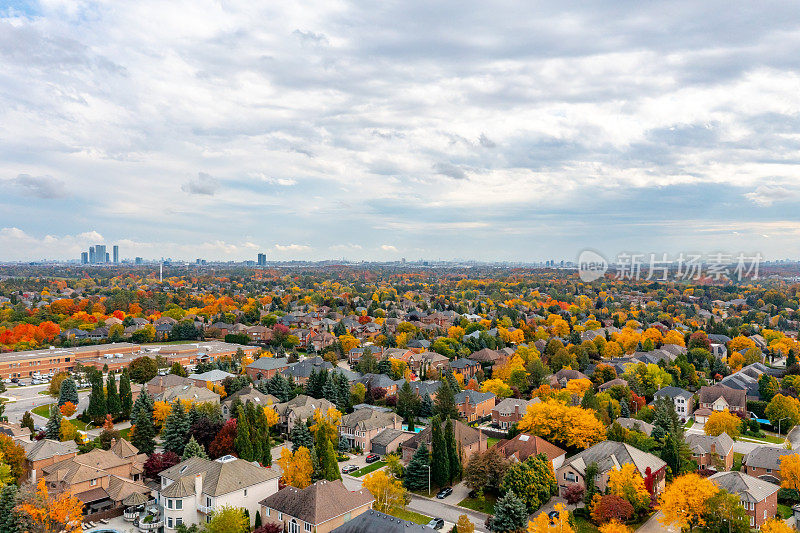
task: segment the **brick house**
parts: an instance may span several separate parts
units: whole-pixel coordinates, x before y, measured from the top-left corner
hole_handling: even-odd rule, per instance
[[[749,517],[751,527],[760,528],[765,521],[775,516],[777,512],[777,494],[780,488],[779,486],[737,471],[719,472],[708,478],[720,488],[739,495],[741,503]]]
[[[387,412],[370,408],[362,408],[342,417],[339,429],[340,438],[346,439],[352,448],[357,447],[366,451],[372,448],[371,440],[384,430],[388,428],[398,430],[402,428],[402,419],[393,412]]]
[[[154,397],[174,387],[188,385],[195,385],[194,380],[187,377],[184,377],[172,374],[168,374],[163,376],[158,375],[154,377],[145,384],[146,389],[150,397]]]
[[[456,441],[459,446],[462,460],[462,464],[474,453],[485,451],[488,447],[488,439],[479,429],[473,428],[460,421],[454,420],[453,427]],[[431,449],[432,427],[428,426],[422,431],[418,433],[406,441],[401,445],[402,453],[402,459],[406,464],[410,461],[420,442],[424,442],[430,451]]]
[[[529,457],[537,455],[541,453],[545,454],[551,462],[554,472],[563,464],[566,456],[566,452],[560,448],[540,437],[521,433],[512,439],[502,440],[496,446],[497,450],[506,458],[514,462],[520,462],[524,461]]]
[[[714,411],[722,411],[727,410],[742,417],[747,417],[746,398],[746,390],[735,389],[721,385],[700,387],[699,398],[700,407]]]
[[[800,453],[796,450],[790,450],[768,446],[759,446],[747,454],[743,457],[741,471],[751,476],[779,485],[782,480],[780,472],[780,464],[783,457]]]
[[[271,379],[275,375],[288,369],[288,358],[261,357],[248,365],[245,369],[248,376],[254,381],[266,380]]]
[[[725,470],[730,470],[733,466],[734,453],[733,448],[734,443],[732,438],[725,433],[715,436],[691,433],[693,434],[686,434],[685,439],[692,453],[692,457],[698,464],[698,469],[703,469],[716,471]]]
[[[478,362],[464,358],[456,359],[450,362],[450,367],[453,372],[461,373],[466,381],[475,376],[475,375],[480,369],[480,365]]]
[[[48,467],[57,462],[72,458],[76,456],[78,451],[76,443],[72,441],[60,442],[48,439],[43,439],[39,441],[34,441],[16,440],[15,442],[23,447],[26,453],[25,464],[25,470],[28,474],[32,483],[35,484],[41,476],[44,468]]]
[[[469,422],[490,416],[495,405],[496,396],[490,392],[482,392],[466,389],[454,395],[455,404],[461,416]]]
[[[540,398],[535,398],[532,400],[527,400],[515,398],[506,398],[494,406],[491,414],[493,423],[497,425],[502,429],[508,429],[515,423],[522,419],[526,412],[529,405],[541,402]]]
[[[603,441],[567,459],[564,463],[556,472],[556,478],[561,494],[570,484],[579,484],[585,488],[585,476],[587,466],[592,463],[597,463],[598,471],[595,481],[596,487],[603,493],[607,487],[608,475],[611,470],[627,463],[633,464],[643,478],[647,479],[648,474],[653,480],[653,491],[657,494],[663,490],[665,485],[666,463],[656,456],[633,447],[627,444],[613,441]]]

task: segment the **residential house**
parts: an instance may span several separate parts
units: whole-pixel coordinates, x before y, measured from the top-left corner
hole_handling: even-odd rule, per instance
[[[285,433],[290,433],[296,423],[305,423],[306,420],[313,417],[316,410],[320,410],[325,413],[331,408],[335,408],[335,405],[325,399],[316,399],[306,395],[300,395],[287,402],[276,404],[275,408],[279,416],[279,423]]]
[[[388,428],[400,430],[402,426],[402,419],[393,412],[383,412],[368,408],[362,408],[343,416],[339,428],[340,439],[345,439],[349,443],[351,448],[359,448],[365,451],[372,449],[371,440],[384,430]]]
[[[750,519],[750,527],[760,528],[765,521],[775,516],[777,512],[777,494],[780,488],[779,486],[738,471],[719,472],[708,478],[720,488],[734,494],[738,494],[742,505],[745,509]]]
[[[693,459],[698,465],[699,469],[718,471],[723,470],[730,470],[733,466],[733,449],[734,441],[728,434],[723,432],[722,434],[715,436],[693,433],[689,433],[685,435],[685,440],[691,450]]]
[[[620,378],[615,378],[604,383],[598,386],[598,392],[602,393],[607,391],[615,386],[621,386],[628,389],[628,384],[627,380]]]
[[[78,452],[77,444],[73,441],[60,442],[48,439],[43,439],[38,441],[22,440],[17,439],[16,442],[24,448],[26,454],[25,461],[26,470],[32,483],[34,486],[42,474],[43,469],[53,464],[76,456]]]
[[[276,374],[288,369],[288,358],[262,357],[247,365],[245,371],[252,380],[258,382],[258,381],[271,379]]]
[[[758,381],[763,374],[770,374],[769,369],[762,362],[757,362],[742,368],[738,371],[722,379],[719,384],[735,389],[739,389],[744,390],[748,398],[754,400],[761,400]]]
[[[666,398],[673,402],[676,413],[683,422],[691,417],[693,412],[693,396],[690,392],[678,387],[672,386],[667,386],[657,391],[654,395],[654,399]]]
[[[386,428],[370,439],[371,452],[382,456],[388,454],[396,452],[405,441],[415,433],[399,429]]]
[[[352,365],[358,362],[366,350],[367,350],[378,360],[382,358],[384,353],[384,348],[376,345],[368,345],[366,346],[352,348],[348,353],[348,362]],[[399,350],[404,353],[408,350]]]
[[[607,488],[609,472],[613,469],[629,463],[633,464],[647,483],[648,476],[652,481],[653,492],[657,494],[663,490],[665,485],[666,463],[656,456],[638,449],[628,444],[612,441],[603,441],[567,459],[556,472],[556,480],[562,493],[569,485],[577,483],[585,488],[585,482],[586,468],[592,463],[596,463],[598,467],[598,472],[595,478],[595,484],[602,494]]]
[[[620,417],[615,420],[615,422],[621,424],[619,425],[628,430],[638,431],[643,433],[647,435],[648,437],[651,436],[654,426],[653,425],[638,419],[624,417]]]
[[[515,423],[522,419],[526,412],[529,405],[541,402],[538,397],[531,400],[527,400],[515,398],[507,398],[496,404],[492,410],[492,423],[497,425],[502,429],[508,429]]]
[[[219,404],[221,396],[206,388],[202,388],[191,385],[183,385],[170,388],[153,398],[157,401],[164,401],[168,403],[172,403],[179,400],[183,401],[186,400],[196,403],[212,403]]]
[[[243,405],[251,402],[258,406],[274,406],[280,403],[277,398],[269,394],[264,394],[252,385],[248,385],[227,397],[221,402],[222,415],[226,420],[236,416],[232,411],[232,404],[238,399]]]
[[[214,512],[224,506],[243,508],[248,511],[252,527],[261,500],[277,492],[280,473],[274,469],[261,467],[253,463],[228,455],[215,460],[193,457],[165,470],[160,473],[160,486],[155,490],[157,502],[161,508],[166,531],[174,530],[181,524],[188,526],[205,523]]]
[[[758,446],[744,456],[742,459],[741,471],[751,476],[756,477],[765,481],[779,485],[782,480],[780,469],[780,463],[785,456],[793,455],[797,455],[800,451],[768,446]]]
[[[208,385],[222,385],[222,383],[225,379],[235,377],[235,375],[218,369],[214,369],[207,372],[197,374],[195,373],[189,374],[188,379],[192,380],[194,385],[198,387],[208,387]]]
[[[566,368],[558,371],[550,377],[550,386],[553,388],[564,388],[567,384],[570,381],[578,379],[589,379],[588,376],[577,370]]]
[[[362,383],[368,388],[366,389],[382,388],[386,390],[386,394],[390,396],[395,395],[405,382],[405,379],[394,380],[390,377],[384,374],[376,374],[368,373],[355,380],[355,382]]]
[[[466,389],[454,395],[455,404],[461,416],[469,422],[481,419],[485,417],[490,417],[495,406],[496,395],[490,392],[482,392]]]
[[[433,401],[435,398],[438,390],[442,383],[440,380],[427,380],[425,381],[413,381],[409,383],[415,393],[422,399],[427,394]]]
[[[316,333],[312,333],[309,340],[309,344],[314,350],[318,352],[336,343],[337,340],[335,336],[330,333],[326,331]]]
[[[29,428],[23,426],[19,423],[12,423],[4,421],[0,421],[0,434],[2,434],[12,438],[12,440],[29,441],[31,440],[31,432]]]
[[[722,411],[727,410],[742,417],[747,417],[746,400],[746,393],[744,390],[736,389],[720,385],[700,387],[699,398],[700,407],[695,413],[695,420],[704,424],[713,411]]]
[[[514,462],[522,462],[531,456],[535,456],[541,453],[545,454],[551,462],[554,472],[563,464],[566,454],[564,450],[540,437],[521,433],[511,439],[503,440],[496,445],[497,450],[506,458]]]
[[[450,369],[455,373],[461,373],[466,381],[475,376],[475,375],[480,369],[480,364],[476,361],[465,358],[459,358],[450,362]]]
[[[333,530],[333,533],[372,533],[376,532],[387,533],[431,533],[431,528],[426,525],[422,525],[379,512],[373,509],[368,510]]]
[[[410,353],[406,361],[413,372],[418,375],[425,375],[429,369],[434,369],[441,373],[449,368],[449,359],[442,355],[434,352],[426,351],[419,353]]]
[[[485,451],[487,448],[488,439],[479,429],[473,428],[458,420],[453,420],[453,427],[456,441],[459,446],[462,459],[462,463],[468,459],[474,453]],[[423,430],[410,438],[401,445],[403,461],[408,463],[421,442],[425,443],[431,451],[432,427],[428,426]]]
[[[260,501],[262,521],[266,523],[277,523],[282,525],[284,531],[291,533],[329,533],[354,518],[368,511],[374,501],[372,494],[366,489],[355,491],[349,491],[340,480],[333,481],[321,480],[303,489],[288,486]]]
[[[150,397],[154,397],[161,394],[167,390],[175,387],[187,385],[194,385],[194,381],[186,377],[184,377],[172,374],[168,374],[163,376],[159,375],[155,376],[145,384],[146,389]]]
[[[287,377],[292,376],[296,384],[303,385],[307,382],[312,372],[329,371],[333,369],[333,365],[319,356],[304,359],[296,363],[290,364],[282,373]]]
[[[484,348],[469,355],[467,358],[486,366],[492,366],[504,361],[507,357],[499,352],[488,348]]]

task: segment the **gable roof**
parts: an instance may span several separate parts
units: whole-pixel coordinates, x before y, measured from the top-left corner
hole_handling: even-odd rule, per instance
[[[172,497],[185,496],[195,493],[194,477],[198,474],[202,474],[202,492],[213,497],[225,494],[280,477],[280,473],[272,469],[263,468],[245,460],[227,456],[213,461],[197,457],[190,458],[161,472],[159,476],[175,481],[162,491],[163,495]],[[179,482],[179,486],[170,489]]]
[[[71,453],[77,453],[77,444],[73,441],[60,442],[48,439],[43,439],[39,441],[24,444],[26,451],[26,457],[30,462],[46,459],[57,456],[67,455]]]
[[[716,453],[722,457],[727,456],[734,444],[733,439],[724,432],[717,436],[701,434],[686,434],[685,439],[691,450],[696,453]],[[714,449],[712,452],[712,445]]]
[[[643,477],[648,466],[653,473],[665,467],[666,463],[658,457],[642,451],[627,444],[613,441],[603,441],[579,453],[565,461],[564,466],[570,465],[581,474],[585,475],[586,467],[593,462],[598,464],[598,473],[606,472],[614,468],[618,468],[627,463],[632,463]]]
[[[499,452],[507,458],[513,458],[519,461],[525,461],[528,457],[543,453],[552,461],[557,458],[566,454],[564,450],[540,437],[521,433],[512,439],[499,442],[496,446]]]
[[[482,402],[495,398],[496,394],[489,392],[482,392],[466,389],[454,395],[454,400],[456,405],[463,404],[468,401],[470,405],[477,405]]]
[[[728,472],[718,472],[708,478],[719,487],[726,490],[731,493],[739,494],[745,500],[755,502],[760,502],[779,490],[779,486],[737,471],[732,471]]]
[[[463,446],[468,446],[480,441],[481,431],[475,428],[473,428],[458,420],[453,420],[453,428],[456,441]],[[412,449],[416,449],[420,442],[424,442],[430,448],[432,437],[432,426],[429,425],[423,430],[412,437],[408,440],[402,443],[402,447],[407,447]]]
[[[653,396],[657,398],[663,397],[667,397],[671,399],[678,397],[687,398],[687,399],[692,397],[692,393],[686,390],[679,387],[671,386],[667,386],[658,390]]]
[[[769,469],[776,471],[780,469],[780,462],[783,457],[789,455],[796,455],[800,453],[796,450],[790,450],[769,446],[758,446],[743,457],[742,464],[748,467],[755,467]]]
[[[219,403],[220,396],[209,389],[192,385],[182,385],[167,389],[156,396],[155,400],[165,401],[169,403],[179,400],[191,400],[198,403],[212,402]]]
[[[358,428],[365,431],[378,428],[383,428],[387,426],[394,425],[399,421],[399,417],[394,412],[382,412],[367,408],[362,408],[354,411],[354,412],[344,416],[341,421],[341,426],[349,428]]]
[[[352,492],[346,489],[341,480],[331,481],[321,480],[303,489],[288,486],[261,501],[261,505],[314,525],[318,525],[336,517],[373,502],[374,498],[368,490],[364,489]]]
[[[262,357],[247,365],[247,368],[250,368],[258,370],[275,370],[288,367],[288,358]]]
[[[651,436],[654,427],[653,425],[638,419],[622,417],[619,417],[614,421],[620,424],[624,428],[630,430],[636,430],[646,434],[647,436]]]
[[[399,533],[432,532],[431,528],[382,513],[373,509],[370,509],[333,530],[331,533],[372,533],[376,532],[387,533]]]
[[[728,404],[745,408],[746,406],[746,391],[732,388],[722,385],[716,385],[714,386],[705,386],[700,389],[699,394],[700,404],[710,404],[715,402],[718,398],[723,397]]]

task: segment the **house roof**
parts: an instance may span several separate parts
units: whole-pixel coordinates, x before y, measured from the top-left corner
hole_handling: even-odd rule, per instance
[[[693,452],[700,453],[716,453],[723,457],[727,456],[733,447],[735,441],[725,432],[717,436],[701,434],[686,434],[685,440]],[[716,450],[712,451],[712,444]]]
[[[653,473],[666,466],[665,462],[657,457],[626,444],[613,441],[603,441],[579,453],[565,461],[564,466],[569,465],[576,469],[581,475],[585,475],[586,467],[593,462],[597,464],[599,473],[606,472],[614,468],[618,468],[627,463],[632,463],[643,477],[648,466]]]
[[[454,360],[450,362],[450,367],[453,369],[465,369],[469,367],[475,367],[479,366],[479,363],[473,360],[465,358],[460,358]]]
[[[754,449],[745,455],[741,464],[751,467],[755,467],[769,469],[776,471],[780,469],[780,462],[783,457],[789,455],[796,455],[800,453],[796,450],[790,450],[768,446],[759,446]]]
[[[261,501],[261,505],[314,525],[319,525],[331,519],[371,503],[374,499],[370,492],[365,489],[351,492],[345,488],[341,480],[331,481],[321,480],[303,489],[288,486]]]
[[[387,446],[398,438],[404,435],[409,436],[413,433],[391,428],[386,428],[370,440],[373,445]]]
[[[272,395],[263,393],[251,385],[249,385],[244,387],[235,393],[228,396],[220,403],[225,404],[230,404],[237,398],[244,404],[252,402],[258,405],[268,406],[270,402],[273,404],[278,404],[280,400]]]
[[[527,407],[533,403],[539,403],[517,398],[506,398],[495,405],[494,409],[500,413],[505,414],[509,414],[514,412],[516,407],[518,407],[520,414],[525,414]]]
[[[383,428],[395,424],[399,421],[399,417],[394,412],[383,412],[365,408],[356,410],[354,412],[344,416],[341,421],[341,426],[351,428],[358,428],[365,431],[379,428]]]
[[[432,532],[431,528],[418,524],[391,516],[372,509],[370,509],[333,530],[331,533],[372,533],[376,532],[387,533],[397,533]]]
[[[560,448],[540,437],[522,433],[509,440],[504,440],[496,445],[498,450],[507,458],[514,458],[519,461],[525,461],[529,456],[534,456],[540,453],[544,453],[551,461],[567,453]]]
[[[234,377],[234,375],[230,373],[217,369],[212,370],[198,374],[189,374],[189,378],[196,380],[209,381],[221,381],[229,377]]]
[[[746,404],[746,390],[735,389],[721,385],[705,386],[700,389],[699,394],[700,404],[710,404],[715,402],[718,398],[723,397],[728,404],[745,408]]]
[[[161,472],[160,476],[182,484],[166,494],[172,485],[165,488],[162,494],[177,497],[179,492],[185,496],[195,493],[194,478],[197,474],[202,474],[202,493],[212,496],[217,496],[225,494],[280,477],[280,473],[275,470],[261,467],[247,461],[229,456],[225,456],[214,461],[197,457],[190,458]]]
[[[457,442],[463,446],[469,446],[474,444],[480,440],[481,434],[480,430],[473,428],[458,420],[454,420],[453,423],[454,434]],[[430,449],[432,426],[427,426],[426,428],[409,439],[402,444],[403,447],[407,447],[412,449],[416,449],[421,441],[426,443]]]
[[[719,487],[729,492],[738,494],[744,499],[755,502],[760,502],[779,490],[779,486],[743,473],[736,471],[720,472],[713,475],[708,478]]]
[[[77,444],[73,441],[60,442],[48,439],[43,439],[37,442],[30,443],[31,446],[25,445],[27,458],[30,462],[46,459],[57,456],[67,455],[71,453],[77,453]]]
[[[184,385],[191,385],[194,383],[189,378],[180,376],[173,374],[168,374],[163,376],[157,375],[147,382],[146,386],[158,387],[166,389],[169,388]]]
[[[686,390],[679,387],[672,386],[668,386],[660,389],[653,395],[657,398],[662,397],[667,397],[673,399],[677,397],[687,398],[687,399],[692,397],[692,393]]]
[[[654,426],[644,421],[632,418],[621,417],[614,420],[618,423],[624,428],[630,430],[637,430],[642,432],[649,436],[651,435],[654,428]]]
[[[480,362],[495,363],[504,357],[503,355],[496,351],[488,348],[484,348],[476,352],[475,352],[468,356],[469,359]]]
[[[496,397],[495,393],[487,392],[482,392],[466,389],[454,395],[454,400],[456,405],[463,404],[468,401],[470,405],[477,405],[485,401],[490,400]]]
[[[169,403],[179,400],[190,400],[199,403],[211,402],[218,403],[221,396],[206,388],[202,387],[197,387],[193,385],[182,385],[167,389],[156,396],[156,400],[165,401]]]
[[[250,368],[258,370],[275,370],[288,367],[288,358],[262,357],[247,365],[247,368]]]
[[[319,356],[311,358],[307,358],[296,363],[291,364],[284,373],[286,374],[290,374],[296,378],[306,378],[310,376],[312,371],[329,370],[333,368],[333,365]]]

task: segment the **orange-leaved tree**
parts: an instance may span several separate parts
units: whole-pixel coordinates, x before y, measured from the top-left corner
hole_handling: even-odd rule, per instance
[[[81,532],[82,528],[82,517],[83,503],[67,491],[51,498],[47,489],[44,478],[40,478],[36,490],[23,494],[17,509],[20,513],[28,517],[30,524],[29,533]]]

